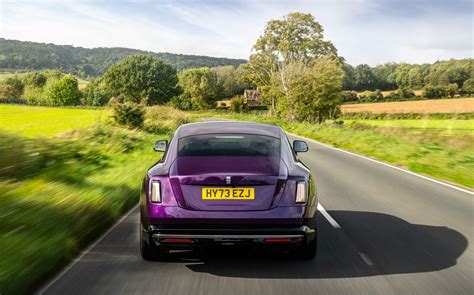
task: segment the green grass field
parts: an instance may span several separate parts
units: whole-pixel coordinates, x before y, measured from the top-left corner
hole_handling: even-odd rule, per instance
[[[169,138],[178,124],[186,121],[183,114],[177,111],[172,112],[155,108],[150,111],[146,125],[150,132],[129,130],[113,126],[110,122],[102,123],[109,111],[55,108],[42,108],[23,106],[2,106],[0,111],[0,294],[17,294],[32,293],[36,287],[76,256],[89,242],[96,238],[122,214],[137,203],[142,179],[149,167],[160,158],[160,154],[153,151],[152,144],[155,140]]]
[[[280,125],[288,131],[338,147],[353,151],[385,161],[408,169],[423,174],[465,186],[474,189],[474,129],[473,120],[437,120],[433,119],[423,120],[353,120],[347,121],[340,125],[329,122],[321,125],[306,123],[285,122],[268,116],[264,113],[254,114],[237,114],[226,112],[211,111],[204,113],[193,113],[197,117],[214,117],[271,123]]]
[[[7,130],[16,134],[30,137],[41,136],[52,136],[74,128],[84,128],[98,123],[107,121],[110,115],[110,111],[106,109],[56,108],[29,106],[7,105],[0,105],[0,129]]]

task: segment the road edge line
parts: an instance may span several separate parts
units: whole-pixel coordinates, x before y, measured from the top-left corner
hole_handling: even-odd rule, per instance
[[[439,180],[413,172],[409,170],[395,166],[391,164],[362,155],[326,144],[317,141],[313,139],[309,138],[289,132],[285,132],[293,136],[305,139],[325,147],[342,152],[348,154],[368,160],[403,172],[419,177],[423,179],[428,180],[441,185],[467,193],[474,196],[474,192]]]
[[[333,227],[333,228],[340,229],[341,227],[330,215],[324,208],[318,201],[317,208],[326,219]]]
[[[38,291],[33,293],[38,294],[43,294],[55,283],[65,274],[79,261],[87,254],[108,235],[134,211],[138,207],[138,203],[127,212],[116,222],[103,234],[84,250],[82,251],[80,255],[75,258],[63,268],[61,272],[60,272],[54,277],[50,280]]]

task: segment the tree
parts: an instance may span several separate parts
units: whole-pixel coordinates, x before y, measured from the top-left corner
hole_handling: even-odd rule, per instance
[[[2,83],[2,88],[1,93],[3,97],[8,98],[19,98],[22,96],[24,89],[24,85],[22,81],[19,77],[15,75],[16,76],[9,77],[5,79]]]
[[[309,66],[299,63],[293,63],[285,68],[283,75],[287,77],[285,81],[286,85],[282,85],[282,81],[277,75],[274,79],[273,91],[286,95],[280,95],[277,104],[277,111],[279,115],[288,120],[294,120],[320,123],[329,118],[334,118],[338,111],[338,105],[340,101],[340,92],[342,88],[343,72],[338,62],[329,57],[326,57],[313,60]]]
[[[137,103],[145,103],[149,105],[162,104],[168,102],[171,98],[179,93],[177,86],[178,81],[176,69],[156,58],[146,55],[136,55],[126,58],[122,63],[111,66],[104,76],[104,81],[111,93],[115,95],[123,95],[126,101]]]
[[[446,95],[452,98],[459,93],[459,91],[458,84],[454,83],[451,83],[446,86],[445,87]]]
[[[446,90],[444,86],[427,84],[423,89],[423,96],[427,98],[433,99],[434,98],[441,98],[446,96],[447,95]]]
[[[34,87],[43,87],[46,83],[48,78],[45,73],[41,72],[30,72],[26,74],[23,79],[25,84],[28,85],[30,85]]]
[[[396,89],[397,85],[390,80],[390,75],[394,73],[397,67],[397,63],[388,63],[380,65],[379,65],[371,69],[375,78],[376,82],[375,88],[377,89],[386,90],[391,90]]]
[[[223,66],[219,67],[211,68],[211,71],[215,73],[217,78],[217,82],[220,88],[219,99],[229,98],[239,94],[242,94],[244,89],[246,88],[246,83],[242,83],[242,82],[239,76],[241,74],[235,67],[231,66]]]
[[[46,96],[48,103],[55,106],[78,105],[80,102],[81,93],[78,89],[78,82],[76,78],[71,75],[66,75],[58,80],[47,89]]]
[[[250,56],[247,68],[249,71],[249,77],[255,85],[259,86],[262,91],[264,99],[271,100],[272,106],[272,110],[275,111],[278,96],[271,89],[271,85],[277,77],[280,81],[277,83],[283,88],[283,94],[288,99],[289,92],[288,83],[286,74],[293,74],[291,69],[287,70],[288,67],[292,67],[309,66],[314,60],[328,56],[332,58],[342,60],[337,57],[337,51],[333,44],[329,41],[324,40],[322,26],[317,22],[311,14],[307,14],[295,12],[289,14],[282,19],[278,20],[272,20],[267,23],[263,34],[258,39],[253,47],[253,54]]]
[[[409,87],[415,89],[420,89],[423,85],[423,79],[422,74],[419,68],[417,67],[412,67],[407,73],[408,88]]]
[[[355,89],[360,91],[365,89],[366,90],[371,90],[375,89],[376,82],[376,78],[373,73],[371,67],[366,64],[361,64],[357,66],[354,68]]]
[[[462,91],[467,94],[470,95],[474,93],[474,78],[471,78],[467,80],[463,83]]]
[[[200,110],[205,109],[210,107],[213,101],[215,101],[219,93],[219,87],[216,74],[208,68],[199,68],[184,70],[179,73],[179,85],[182,90],[182,94],[173,99],[173,104],[179,108],[184,109],[190,108]]]
[[[112,96],[112,95],[105,85],[102,79],[94,79],[88,83],[86,87],[83,91],[83,104],[91,106],[102,106],[106,105]]]
[[[342,67],[342,68],[344,72],[343,85],[343,89],[346,90],[351,90],[355,89],[355,82],[354,69],[350,64],[344,63]]]

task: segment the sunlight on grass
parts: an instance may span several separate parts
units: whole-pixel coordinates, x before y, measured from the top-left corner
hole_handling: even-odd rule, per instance
[[[474,156],[472,152],[474,148],[474,120],[438,120],[434,119],[408,120],[347,120],[341,125],[330,122],[321,125],[308,123],[285,122],[270,116],[266,113],[250,114],[238,114],[227,112],[210,111],[203,113],[193,113],[196,118],[212,117],[269,123],[280,125],[287,131],[320,141],[338,147],[353,151],[404,167],[413,171],[469,187],[474,189]]]
[[[6,105],[0,105],[0,128],[12,132],[16,134],[30,137],[41,136],[53,136],[72,129],[88,127],[94,124],[107,121],[111,112],[107,109],[94,109],[54,108],[30,106]]]

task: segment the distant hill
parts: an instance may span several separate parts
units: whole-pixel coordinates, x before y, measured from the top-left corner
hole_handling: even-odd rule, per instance
[[[236,66],[246,62],[244,59],[234,59],[203,56],[189,55],[166,53],[158,53],[140,50],[125,48],[96,48],[90,49],[65,45],[60,45],[10,40],[0,38],[0,69],[17,70],[33,70],[56,69],[85,78],[98,76],[104,74],[107,69],[112,65],[119,62],[128,56],[136,54],[149,54],[155,56],[179,69],[195,67],[210,67],[226,65],[232,65]]]

